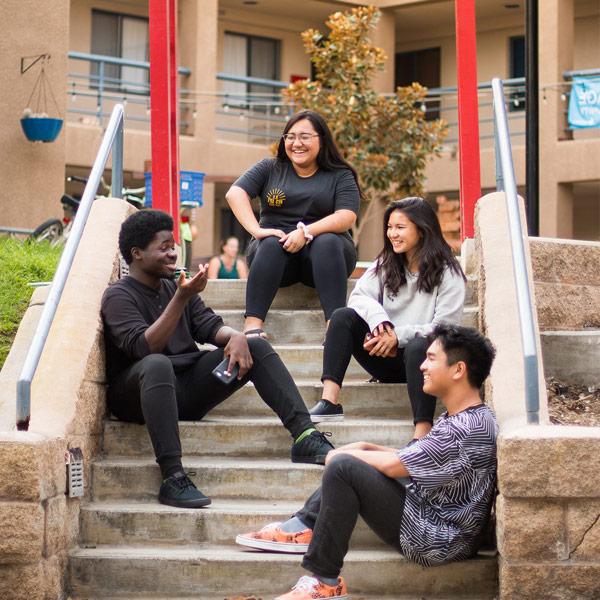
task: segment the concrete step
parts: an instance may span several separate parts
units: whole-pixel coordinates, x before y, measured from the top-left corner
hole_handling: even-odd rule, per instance
[[[201,296],[206,305],[216,309],[245,309],[246,280],[210,280]],[[315,290],[301,284],[296,284],[289,287],[280,289],[277,294],[272,305],[271,309],[294,309],[300,307],[308,309],[322,309]],[[473,276],[468,276],[467,281],[465,304],[477,304],[477,279]],[[348,294],[353,290],[356,280],[351,278],[348,282]]]
[[[454,594],[450,595],[428,595],[419,594],[399,595],[379,594],[375,596],[362,594],[358,594],[351,590],[350,600],[355,600],[497,600],[497,594],[478,593],[475,595]],[[68,600],[199,600],[198,596],[179,596],[166,595],[128,594],[116,596],[101,596],[93,593],[93,595],[79,596],[70,595]],[[226,597],[225,600],[245,600],[248,598],[260,600],[269,600],[273,597],[272,595],[261,597],[234,594]],[[224,600],[224,593],[215,596],[203,594],[201,600]],[[285,590],[278,590],[277,594],[288,591],[293,582],[290,585],[289,581]]]
[[[340,396],[340,401],[343,405],[346,417],[357,418],[366,417],[378,419],[384,418],[405,419],[411,419],[412,415],[406,384],[395,384],[367,383],[369,375],[363,371],[362,380],[347,380],[344,384]],[[259,397],[253,384],[248,383],[209,413],[209,417],[226,416],[243,416],[247,417],[272,415],[272,411]],[[308,379],[295,378],[295,382],[306,404],[310,408],[321,398],[323,385],[318,378]]]
[[[155,502],[142,503],[136,502],[93,502],[82,506],[80,520],[80,537],[82,546],[114,545],[141,546],[165,544],[185,545],[206,543],[236,547],[235,538],[237,534],[257,530],[269,523],[286,520],[303,505],[301,501],[280,501],[224,500],[215,498],[209,508],[199,510],[179,509],[162,505]],[[383,543],[360,518],[351,541],[351,548],[385,547]]]
[[[265,325],[265,329],[272,344],[321,344],[325,337],[325,322],[321,310],[309,310],[303,309],[288,310],[274,309],[270,310]],[[216,311],[223,319],[226,324],[238,330],[243,330],[244,311],[241,307],[237,309],[217,309]],[[467,305],[463,314],[462,325],[477,327],[477,307]]]
[[[301,556],[248,551],[230,547],[208,546],[184,547],[180,546],[130,547],[120,545],[74,549],[69,555],[71,589],[74,595],[88,598],[94,595],[110,595],[143,594],[182,596],[193,594],[202,599],[242,594],[266,598],[287,591],[304,572],[300,565]],[[466,590],[470,597],[492,597],[497,588],[496,576],[497,562],[495,557],[480,555],[474,559],[433,568],[424,568],[408,562],[392,549],[351,550],[346,557],[343,573],[353,599],[367,593],[375,598],[408,590],[418,597],[439,598],[450,595],[464,595]]]
[[[542,348],[545,377],[555,377],[566,382],[593,387],[600,388],[600,329],[590,329],[581,331],[545,331],[541,333]]]
[[[320,344],[310,345],[306,344],[302,345],[294,344],[278,344],[273,346],[277,352],[294,379],[320,379],[323,371],[323,346]],[[370,376],[366,372],[352,356],[347,370],[345,380],[363,381],[368,380]]]
[[[424,596],[423,594],[395,595],[379,595],[375,596],[371,595],[357,594],[352,592],[350,596],[351,600],[497,600],[497,594],[485,594],[479,593],[474,596],[461,594],[459,595],[430,595]],[[116,596],[101,596],[94,594],[95,595],[77,596],[69,596],[69,600],[199,600],[198,596],[179,596],[175,597],[171,595],[148,595],[128,594]],[[248,598],[257,598],[257,600],[267,600],[273,597],[271,596],[258,597],[245,595],[236,595],[232,596],[227,596],[226,600],[245,600]],[[224,600],[224,594],[210,595],[203,594],[201,600]],[[284,591],[288,591],[290,587],[289,582],[287,587]],[[283,590],[278,590],[279,595]]]
[[[199,422],[180,422],[179,426],[184,456],[200,455],[250,457],[289,457],[291,437],[277,417],[260,417],[256,418],[238,417],[209,417]],[[364,419],[359,420],[348,418],[340,423],[323,423],[318,426],[320,430],[332,432],[331,442],[338,446],[354,441],[365,440],[387,446],[400,447],[406,444],[412,437],[413,427],[412,421],[387,419],[382,420]],[[121,456],[154,456],[146,426],[115,421],[106,421],[104,431],[104,453],[112,457]]]
[[[295,464],[288,459],[184,456],[183,463],[186,470],[197,472],[191,477],[199,489],[212,498],[227,499],[262,499],[297,500],[302,501],[320,485],[323,467],[317,465]],[[153,458],[111,458],[95,461],[92,466],[92,495],[94,500],[105,501],[117,499],[143,501],[156,501],[161,481],[159,469]]]
[[[273,346],[295,381],[308,379],[319,380],[322,374],[323,352],[323,345],[312,345],[282,344]],[[344,388],[351,382],[364,382],[369,380],[370,376],[359,364],[352,356],[344,380]]]

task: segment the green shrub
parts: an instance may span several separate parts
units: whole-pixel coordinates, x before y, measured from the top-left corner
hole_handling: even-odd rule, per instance
[[[51,280],[57,265],[62,247],[52,247],[46,243],[29,243],[11,238],[0,238],[0,369],[7,356],[21,320],[26,310],[34,289],[29,283]]]

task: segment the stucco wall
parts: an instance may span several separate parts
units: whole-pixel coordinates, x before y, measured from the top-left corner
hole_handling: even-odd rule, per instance
[[[65,116],[66,58],[68,47],[69,0],[54,0],[50,2],[39,2],[35,0],[4,0],[0,5],[0,21],[3,25],[0,40],[0,107],[2,115],[0,122],[0,146],[2,153],[0,164],[0,206],[1,210],[0,225],[33,228],[49,217],[63,215],[59,201],[64,189],[65,157],[65,134],[64,129],[54,143],[34,143],[27,141],[21,129],[20,119],[39,72],[39,63],[22,76],[20,72],[20,57],[49,53],[51,57],[46,72],[58,105],[58,116],[52,100],[48,98],[48,112],[50,117]]]

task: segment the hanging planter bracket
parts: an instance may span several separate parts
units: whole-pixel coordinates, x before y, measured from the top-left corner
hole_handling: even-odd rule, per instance
[[[45,63],[52,58],[50,54],[44,53],[46,54],[27,56],[21,57],[21,62],[20,73],[23,74],[25,73],[41,60]],[[30,60],[33,59],[26,67],[25,65],[27,60]]]

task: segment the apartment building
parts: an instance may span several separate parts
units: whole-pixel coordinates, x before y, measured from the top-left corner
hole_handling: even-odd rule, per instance
[[[3,160],[0,165],[2,215],[0,226],[34,227],[46,218],[60,215],[59,199],[65,188],[65,175],[89,173],[111,107],[117,102],[126,103],[125,181],[128,186],[142,186],[150,157],[148,71],[142,64],[148,60],[148,2],[144,0],[6,0],[0,7],[3,33],[0,44],[0,96],[4,109],[0,132]],[[223,199],[228,187],[245,169],[269,154],[269,145],[278,138],[289,110],[281,101],[280,86],[311,75],[311,66],[301,44],[300,33],[310,27],[324,31],[327,15],[360,4],[354,1],[288,0],[178,0],[178,26],[181,169],[205,172],[203,203],[195,215],[200,234],[194,244],[194,256],[204,257],[216,252],[219,238],[242,233]],[[543,0],[540,4],[540,235],[600,240],[600,129],[573,130],[568,127],[566,113],[573,72],[600,73],[600,3],[596,0]],[[426,104],[429,115],[445,118],[450,126],[442,155],[431,162],[427,170],[426,193],[457,198],[459,185],[456,104],[454,0],[372,0],[383,11],[372,40],[389,55],[385,71],[377,76],[375,86],[380,93],[390,93],[397,87],[417,80],[433,90]],[[477,0],[478,80],[483,83],[494,77],[518,80],[506,89],[517,180],[523,192],[525,181],[525,123],[523,83],[518,81],[524,74],[524,0]],[[46,71],[66,125],[56,142],[35,145],[25,140],[18,123],[35,81],[35,67],[23,75],[18,68],[21,57],[51,54]],[[495,176],[490,89],[480,89],[481,182],[483,191],[495,188]],[[360,258],[371,259],[380,244],[380,226],[376,222],[360,247]],[[67,184],[68,192],[80,192],[76,184]]]

